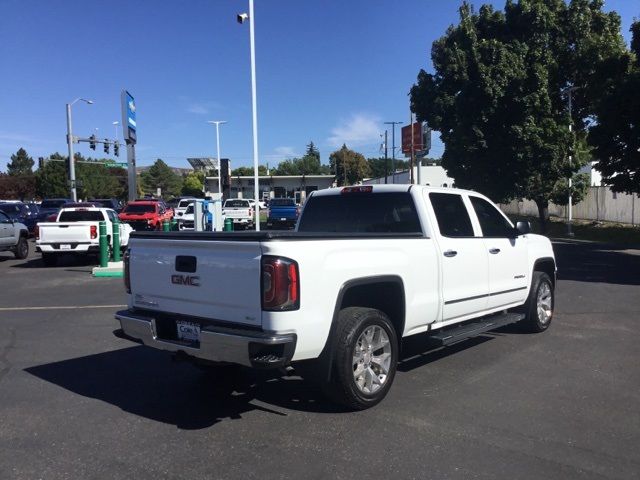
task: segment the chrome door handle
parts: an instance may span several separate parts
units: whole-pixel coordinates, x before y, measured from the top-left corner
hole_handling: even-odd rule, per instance
[[[452,250],[448,250],[443,253],[445,257],[453,257],[457,255],[457,251]]]
[[[501,250],[498,248],[493,248],[488,251],[492,254],[496,254],[500,253]]]

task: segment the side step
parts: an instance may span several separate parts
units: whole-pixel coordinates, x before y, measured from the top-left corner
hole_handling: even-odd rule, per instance
[[[525,315],[521,313],[513,313],[509,312],[496,314],[466,323],[462,325],[445,328],[436,331],[429,335],[430,341],[439,346],[446,346],[454,344],[506,325],[520,321],[524,319]]]

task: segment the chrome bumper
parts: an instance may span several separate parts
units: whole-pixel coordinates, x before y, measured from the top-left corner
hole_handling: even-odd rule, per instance
[[[296,340],[296,334],[279,334],[243,329],[203,325],[201,329],[199,346],[190,346],[180,342],[158,338],[155,318],[126,310],[115,313],[115,317],[120,323],[122,330],[114,332],[115,335],[151,347],[175,353],[182,353],[195,358],[216,362],[232,363],[259,368],[275,368],[285,366],[290,362],[295,350]]]

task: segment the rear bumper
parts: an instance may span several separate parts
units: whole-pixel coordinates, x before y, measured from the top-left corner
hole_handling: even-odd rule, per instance
[[[175,353],[182,353],[195,358],[215,362],[233,363],[256,368],[276,368],[284,366],[290,363],[295,351],[296,341],[296,334],[278,334],[246,329],[202,325],[200,335],[200,342],[198,346],[191,346],[180,341],[158,338],[155,318],[127,310],[116,312],[115,318],[120,322],[122,330],[115,333],[117,337],[124,338],[151,347]]]
[[[69,245],[70,248],[66,249],[61,248],[62,243],[42,244],[36,244],[36,252],[45,253],[68,254],[76,254],[99,253],[99,245],[95,244],[80,243],[74,242],[76,243],[68,243],[63,245]]]

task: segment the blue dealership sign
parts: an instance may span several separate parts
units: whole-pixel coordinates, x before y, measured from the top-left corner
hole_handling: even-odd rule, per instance
[[[137,140],[136,129],[137,131],[136,113],[136,109],[134,97],[126,90],[122,90],[121,96],[123,133],[126,143],[131,144],[136,144]]]

